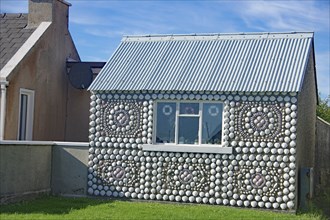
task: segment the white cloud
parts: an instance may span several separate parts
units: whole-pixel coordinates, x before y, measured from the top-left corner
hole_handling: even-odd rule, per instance
[[[75,24],[82,25],[102,25],[104,21],[101,17],[85,14],[78,14],[76,13],[70,16],[70,22]]]
[[[317,73],[318,89],[322,97],[330,94],[330,49],[329,42],[330,24],[329,5],[328,1],[316,1],[311,0],[307,1],[247,1],[243,2],[239,10],[234,10],[242,19],[248,28],[252,30],[270,32],[275,31],[279,32],[286,31],[315,31],[315,37],[316,69]]]
[[[264,31],[287,31],[298,30],[296,31],[306,30],[321,31],[329,27],[329,5],[325,4],[321,6],[316,4],[318,2],[312,1],[247,1],[242,4],[244,9],[236,12],[241,15],[244,20],[249,27],[258,29]]]
[[[85,56],[86,60],[93,62],[93,61],[98,62],[106,62],[107,60],[103,58],[105,57],[91,56],[86,56],[86,58]]]
[[[97,27],[93,27],[95,28],[85,28],[84,31],[86,33],[93,36],[102,37],[112,38],[115,37],[120,37],[128,33],[124,32],[126,31],[118,30],[113,30],[110,28],[105,30],[101,28]]]

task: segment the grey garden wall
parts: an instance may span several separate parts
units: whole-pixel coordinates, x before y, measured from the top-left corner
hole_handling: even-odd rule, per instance
[[[316,190],[316,194],[318,194],[322,193],[322,191],[330,188],[330,159],[329,161],[330,155],[330,124],[327,122],[319,118],[317,118],[316,125],[316,132],[317,136],[316,140],[315,157],[316,155],[315,161],[317,161],[317,163],[315,163],[315,178]]]
[[[6,144],[2,143],[0,145],[0,193],[1,203],[12,200],[18,197],[27,196],[43,192],[50,193],[51,167],[51,162],[52,148],[50,144],[41,143],[37,143],[33,145],[26,143],[19,144],[15,143],[10,143]]]
[[[0,144],[0,198],[2,203],[14,201],[27,197],[34,196],[41,193],[45,193],[77,195],[86,195],[88,147],[88,143],[34,142],[2,141]]]
[[[88,155],[88,143],[77,143],[67,144],[61,143],[63,144],[53,145],[53,155],[52,178],[51,183],[52,193],[55,194],[84,195],[86,194],[87,169]]]

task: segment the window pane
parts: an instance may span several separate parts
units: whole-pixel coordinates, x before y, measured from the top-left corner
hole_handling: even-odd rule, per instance
[[[222,124],[222,104],[209,103],[205,103],[203,104],[202,125],[202,144],[221,144]]]
[[[179,143],[177,144],[198,144],[198,140],[199,122],[199,117],[179,117]]]
[[[20,113],[20,119],[19,136],[19,140],[25,140],[26,138],[26,134],[27,116],[27,102],[28,96],[24,94],[21,95],[21,99],[20,108],[21,106]]]
[[[157,106],[157,115],[156,136],[156,143],[175,143],[175,123],[176,107],[176,103],[158,103]]]
[[[199,114],[199,103],[180,103],[180,114],[192,114],[196,115]]]

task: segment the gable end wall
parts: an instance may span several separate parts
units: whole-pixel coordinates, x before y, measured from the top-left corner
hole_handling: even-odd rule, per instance
[[[316,112],[317,98],[315,76],[314,52],[311,51],[308,63],[304,80],[302,86],[301,91],[298,95],[298,107],[297,140],[297,173],[301,168],[310,167],[315,167],[315,163],[318,163],[315,160],[315,149],[316,127]]]

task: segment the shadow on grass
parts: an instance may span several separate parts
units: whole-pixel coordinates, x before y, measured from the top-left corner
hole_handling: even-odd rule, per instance
[[[1,205],[0,208],[0,214],[56,214],[60,215],[63,214],[67,214],[72,211],[77,210],[84,209],[88,207],[94,206],[106,203],[111,207],[112,200],[99,199],[81,198],[72,198],[52,196],[43,196],[33,200],[25,201],[13,204]]]

